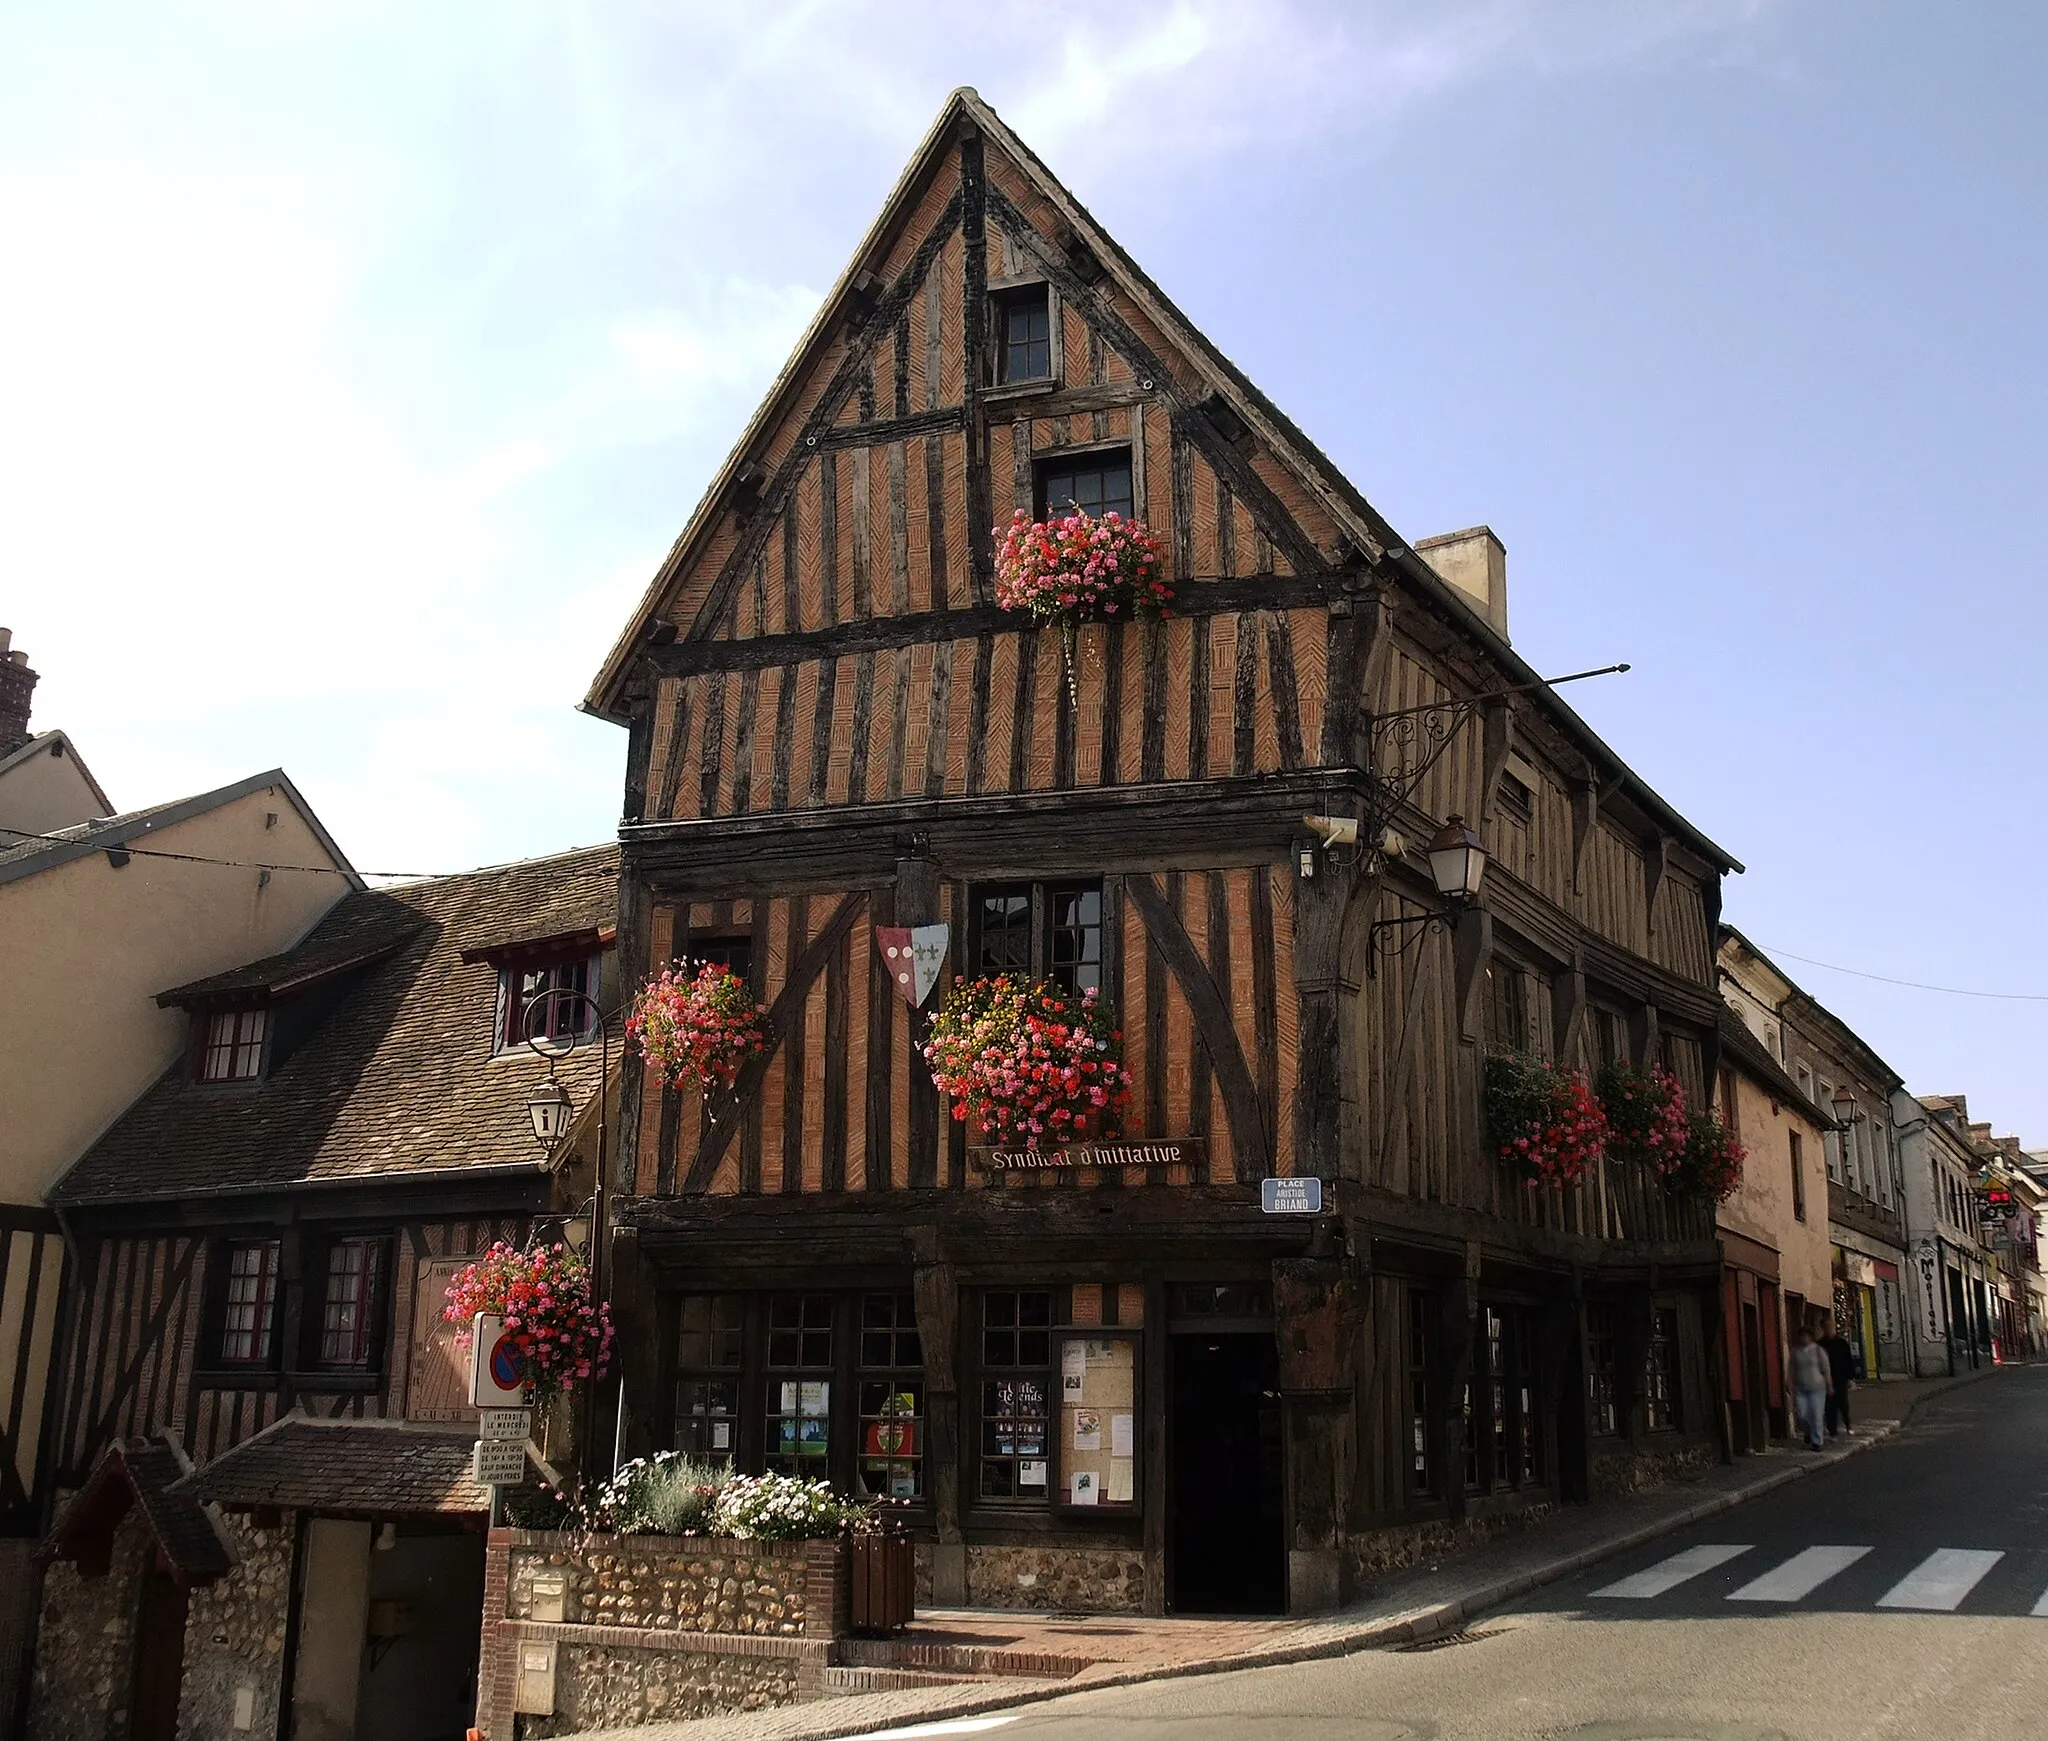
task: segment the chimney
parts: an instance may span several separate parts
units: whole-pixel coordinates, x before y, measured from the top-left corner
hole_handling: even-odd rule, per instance
[[[32,693],[39,675],[29,668],[27,653],[11,649],[11,631],[0,627],[0,755],[10,754],[28,741]]]
[[[1505,548],[1489,528],[1483,525],[1415,542],[1414,550],[1476,609],[1503,641],[1509,640],[1507,608]]]

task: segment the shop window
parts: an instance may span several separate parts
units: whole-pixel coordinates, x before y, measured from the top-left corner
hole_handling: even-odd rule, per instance
[[[739,1295],[686,1295],[679,1301],[675,1417],[672,1442],[677,1450],[706,1461],[731,1461],[737,1453],[745,1301]]]
[[[1615,1311],[1611,1305],[1593,1304],[1586,1307],[1586,1366],[1590,1432],[1597,1436],[1615,1435],[1621,1430],[1617,1402],[1617,1341]]]
[[[1049,286],[1038,284],[1001,292],[991,299],[994,305],[996,384],[1006,385],[1053,379],[1052,319]]]
[[[826,1479],[830,1469],[830,1433],[835,1301],[829,1294],[771,1295],[768,1307],[764,1464],[770,1470],[809,1478]]]
[[[977,886],[971,899],[969,948],[978,975],[1008,974],[1029,980],[1049,980],[1072,994],[1101,989],[1103,981],[1103,900],[1100,882],[1064,884],[1023,883]]]
[[[1410,1437],[1410,1492],[1417,1496],[1434,1496],[1438,1492],[1429,1408],[1431,1373],[1435,1361],[1437,1300],[1429,1290],[1409,1289],[1407,1297],[1408,1310],[1406,1356]]]
[[[1659,1308],[1653,1311],[1647,1358],[1646,1389],[1648,1424],[1651,1430],[1676,1430],[1681,1424],[1679,1376],[1678,1317],[1676,1308]]]
[[[990,1290],[982,1295],[979,1474],[976,1491],[981,1499],[996,1502],[1046,1502],[1050,1493],[1051,1424],[1052,1300],[1050,1290]]]
[[[1533,1314],[1520,1307],[1485,1305],[1481,1307],[1475,1377],[1467,1383],[1464,1404],[1466,1432],[1466,1483],[1468,1491],[1490,1491],[1517,1488],[1541,1482],[1543,1465],[1533,1357],[1535,1343]]]
[[[381,1318],[382,1240],[358,1237],[335,1240],[327,1246],[322,1271],[322,1289],[318,1335],[318,1360],[321,1367],[366,1369],[375,1365],[378,1323]]]
[[[201,1052],[199,1075],[202,1082],[253,1081],[261,1076],[264,1050],[269,1033],[269,1009],[260,1009],[214,1011],[205,1017],[205,1041]]]
[[[218,1331],[214,1346],[216,1362],[223,1367],[266,1368],[273,1364],[276,1310],[280,1264],[280,1243],[274,1240],[232,1242],[219,1249]]]
[[[922,1498],[925,1492],[923,1469],[925,1402],[922,1354],[913,1296],[907,1293],[867,1294],[861,1301],[859,1400],[859,1488],[863,1494],[905,1500]]]
[[[1061,456],[1037,462],[1035,469],[1035,519],[1067,514],[1077,509],[1096,519],[1113,512],[1128,520],[1134,512],[1132,463],[1128,449]]]

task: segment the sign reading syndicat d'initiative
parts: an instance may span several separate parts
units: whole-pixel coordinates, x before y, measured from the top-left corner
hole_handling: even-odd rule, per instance
[[[991,1173],[1026,1172],[1066,1172],[1085,1167],[1186,1166],[1206,1175],[1207,1147],[1205,1139],[1181,1138],[1081,1144],[1047,1150],[969,1146],[969,1158],[979,1170]],[[1322,1212],[1322,1181],[1318,1177],[1270,1178],[1261,1181],[1261,1207],[1268,1214],[1316,1215]]]

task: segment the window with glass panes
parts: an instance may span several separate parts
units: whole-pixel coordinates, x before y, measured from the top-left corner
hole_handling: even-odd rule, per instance
[[[269,1009],[218,1011],[207,1017],[206,1041],[201,1061],[200,1079],[211,1082],[253,1080],[261,1074],[262,1057],[269,1024]]]
[[[1518,1052],[1527,1050],[1528,1039],[1523,975],[1521,969],[1497,960],[1488,970],[1488,994],[1485,1017],[1487,1043],[1496,1050]]]
[[[1482,1305],[1480,1359],[1483,1373],[1476,1459],[1468,1457],[1468,1478],[1472,1484],[1491,1490],[1518,1488],[1541,1481],[1543,1469],[1542,1446],[1534,1370],[1534,1317],[1527,1309],[1506,1305]]]
[[[1097,519],[1112,511],[1129,520],[1133,515],[1132,467],[1128,449],[1062,456],[1038,462],[1035,472],[1035,511],[1038,519],[1070,513],[1077,509]]]
[[[222,1365],[267,1365],[272,1355],[280,1248],[277,1240],[232,1243],[223,1249],[222,1319],[217,1355]]]
[[[501,1051],[524,1045],[529,1038],[563,1041],[578,1039],[594,1031],[597,962],[589,957],[528,968],[509,967],[504,970],[505,1023],[499,1041]]]
[[[1672,1430],[1680,1425],[1678,1353],[1678,1314],[1675,1308],[1658,1308],[1653,1312],[1647,1359],[1646,1396],[1649,1427],[1653,1430]]]
[[[708,1461],[731,1461],[737,1452],[745,1301],[743,1295],[686,1295],[679,1300],[673,1446],[688,1455]]]
[[[1434,1357],[1437,1303],[1434,1294],[1421,1288],[1409,1290],[1406,1353],[1410,1435],[1410,1492],[1420,1496],[1434,1495],[1437,1489],[1429,1409],[1430,1375]]]
[[[865,1294],[860,1300],[857,1479],[862,1494],[909,1500],[924,1496],[925,1390],[922,1355],[913,1295],[906,1293]]]
[[[768,1304],[764,1462],[769,1470],[821,1479],[829,1474],[832,1371],[834,1360],[834,1296],[822,1294],[771,1295]]]
[[[1008,974],[1030,980],[1047,980],[1074,994],[1102,988],[1104,968],[1103,896],[1100,882],[1062,884],[1025,883],[978,886],[972,893],[970,945],[977,975]]]
[[[365,1367],[373,1363],[373,1325],[380,1268],[381,1242],[368,1237],[336,1240],[327,1247],[321,1306],[319,1352],[320,1365],[332,1367]]]
[[[988,1290],[981,1298],[980,1450],[976,1491],[981,1500],[1000,1503],[1046,1502],[1050,1489],[1051,1358],[1053,1305],[1051,1290]]]
[[[1618,1434],[1616,1321],[1614,1307],[1593,1303],[1586,1310],[1586,1369],[1591,1432],[1596,1435]]]
[[[1048,287],[1040,284],[1003,293],[996,300],[997,347],[996,364],[999,385],[1051,379],[1053,374],[1050,296]]]

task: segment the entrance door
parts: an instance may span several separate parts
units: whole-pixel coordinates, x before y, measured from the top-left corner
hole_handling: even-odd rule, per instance
[[[1281,1421],[1276,1346],[1272,1333],[1177,1334],[1173,1337],[1172,1420],[1173,1553],[1170,1606],[1178,1613],[1281,1613],[1286,1605]]]
[[[1745,1301],[1742,1305],[1742,1356],[1746,1397],[1741,1408],[1746,1450],[1761,1451],[1768,1443],[1768,1427],[1766,1385],[1761,1318],[1756,1305]]]
[[[177,1735],[187,1603],[187,1590],[159,1566],[152,1566],[143,1582],[138,1628],[130,1741],[174,1741]]]

